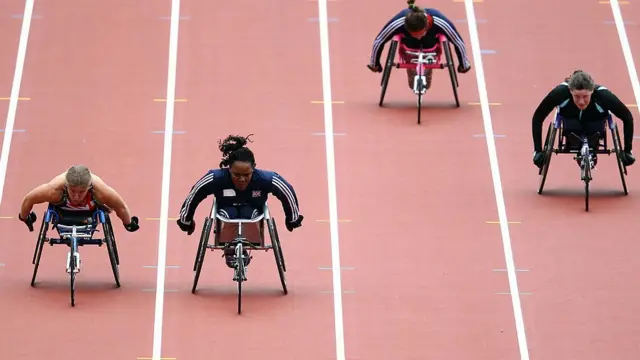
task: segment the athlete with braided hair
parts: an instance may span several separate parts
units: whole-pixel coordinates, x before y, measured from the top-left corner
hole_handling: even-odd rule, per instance
[[[374,72],[382,72],[380,60],[385,44],[398,34],[404,35],[403,44],[410,49],[432,48],[438,43],[437,34],[443,34],[454,47],[459,62],[458,73],[466,73],[472,68],[465,49],[465,43],[453,23],[438,10],[430,8],[421,8],[415,5],[415,0],[407,0],[408,8],[403,9],[387,22],[376,37],[374,41],[369,63],[367,67]],[[410,88],[413,89],[413,82],[416,75],[415,69],[407,69],[408,83]],[[430,89],[433,69],[425,69],[425,76],[427,81],[426,89]],[[405,62],[409,62],[415,56],[407,54],[399,53]]]
[[[246,145],[251,135],[244,137],[231,135],[219,143],[219,148],[223,156],[218,169],[211,169],[194,184],[182,205],[177,223],[181,230],[190,235],[194,232],[196,224],[193,218],[198,205],[209,195],[214,195],[218,210],[218,215],[231,219],[250,219],[261,215],[269,193],[273,194],[282,204],[285,215],[285,226],[290,232],[301,226],[304,217],[300,213],[296,194],[292,186],[281,176],[275,172],[256,168],[256,164],[254,154]],[[232,247],[225,255],[227,264],[231,269],[234,265],[233,260],[234,250]]]

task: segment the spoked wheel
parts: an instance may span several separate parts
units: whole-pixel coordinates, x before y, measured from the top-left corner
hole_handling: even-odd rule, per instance
[[[271,220],[267,221],[268,229],[274,251],[274,255],[280,279],[284,294],[288,294],[286,279],[286,269],[283,254],[276,227],[275,220],[272,218]]]
[[[195,261],[194,266],[194,278],[191,292],[195,293],[201,272],[203,264],[204,259],[206,254],[207,246],[213,222],[213,219],[207,217],[204,224],[203,229],[198,247]]]
[[[112,270],[116,286],[118,288],[121,286],[119,278],[119,259],[117,251],[117,247],[114,234],[111,225],[112,224],[107,216],[107,219],[103,225],[103,229],[105,237],[105,240]]]
[[[585,157],[587,160],[583,160],[582,163],[584,168],[582,176],[585,184],[585,211],[589,211],[590,186],[590,181],[592,180],[591,175],[591,161],[587,159],[591,157],[588,155]]]
[[[617,125],[612,131],[613,143],[618,167],[623,189],[625,195],[628,195],[628,191],[625,178],[627,174],[626,166],[622,162],[622,157],[621,159],[622,151],[622,146]]]
[[[39,232],[39,233],[36,245],[32,262],[34,266],[33,274],[32,275],[31,286],[35,288],[35,283],[36,279],[42,252],[45,241],[49,223],[44,221],[44,218]],[[46,217],[46,211],[45,214]]]
[[[585,211],[589,211],[589,180],[585,181]]]
[[[556,136],[557,130],[553,125],[553,123],[551,123],[547,132],[545,143],[543,151],[545,160],[543,167],[539,171],[540,178],[539,179],[539,185],[538,194],[542,193],[546,180],[553,152],[553,144],[555,140]]]

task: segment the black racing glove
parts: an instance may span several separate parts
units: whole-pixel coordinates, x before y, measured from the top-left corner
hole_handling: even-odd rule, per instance
[[[131,216],[131,221],[129,224],[125,225],[124,226],[126,230],[130,232],[134,232],[138,230],[139,229],[138,218],[139,217],[134,216],[132,218]]]
[[[300,214],[297,220],[298,221],[292,222],[287,220],[285,223],[285,225],[288,231],[291,232],[296,228],[301,227],[304,217],[301,215]]]
[[[367,65],[367,68],[371,71],[375,73],[382,72],[382,67],[380,63],[379,62],[374,66],[373,66],[370,64]]]
[[[459,64],[458,68],[458,72],[463,74],[469,72],[471,69],[471,65],[469,65],[465,68],[462,64]]]
[[[542,168],[544,164],[545,158],[545,153],[541,151],[535,151],[534,154],[533,158],[533,162],[538,168]]]
[[[622,152],[621,153],[621,160],[625,167],[626,166],[630,166],[634,164],[635,162],[635,158],[632,154],[630,150],[626,150]]]
[[[33,224],[36,222],[37,218],[36,214],[32,211],[27,217],[26,219],[22,219],[19,212],[18,216],[19,220],[25,223],[27,227],[28,227],[30,232],[33,232],[34,230]]]
[[[177,224],[182,231],[187,233],[187,235],[191,235],[195,230],[196,225],[194,220],[191,220],[190,223],[185,223],[178,219],[177,222]]]

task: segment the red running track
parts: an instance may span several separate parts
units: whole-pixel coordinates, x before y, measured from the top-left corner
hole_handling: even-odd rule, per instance
[[[2,280],[0,284],[2,319],[0,323],[0,359],[78,358],[99,360],[128,359],[150,355],[155,293],[142,290],[155,288],[155,270],[142,267],[155,264],[157,247],[157,222],[142,221],[140,233],[128,234],[115,216],[113,222],[120,254],[122,289],[115,288],[106,248],[81,248],[82,270],[77,280],[76,307],[70,308],[69,278],[65,271],[66,248],[45,246],[36,288],[31,288],[32,258],[37,232],[30,233],[16,218],[22,198],[32,188],[49,180],[73,164],[86,164],[124,197],[133,213],[141,218],[158,216],[162,155],[162,136],[150,133],[163,127],[163,106],[152,99],[163,96],[166,84],[168,22],[157,19],[167,15],[168,6],[163,3],[138,5],[123,1],[101,4],[70,0],[63,5],[36,1],[31,29],[20,96],[31,98],[20,102],[14,128],[28,131],[14,134],[0,214],[14,218],[0,221],[0,233],[4,234],[0,247]],[[10,19],[9,15],[22,13],[24,4],[19,1],[11,1],[2,14],[8,31],[3,36],[2,76],[2,96],[9,96],[21,19]],[[37,231],[45,206],[35,207],[38,216]],[[139,181],[142,171],[147,182]]]
[[[335,359],[334,319],[329,235],[323,128],[322,94],[316,1],[289,3],[286,10],[272,4],[253,3],[241,21],[255,24],[250,30],[234,23],[235,4],[182,1],[176,98],[187,100],[176,103],[173,146],[162,349],[163,358],[196,360],[237,355],[265,359]],[[158,231],[160,200],[163,134],[165,103],[152,101],[166,93],[167,45],[169,2],[147,6],[121,2],[104,6],[75,2],[65,7],[36,4],[20,96],[31,98],[20,102],[15,128],[27,131],[14,133],[4,195],[0,209],[2,233],[14,236],[0,243],[0,305],[2,312],[0,358],[82,357],[97,360],[151,358]],[[455,110],[447,73],[437,72],[420,127],[415,124],[415,102],[402,71],[394,72],[383,109],[377,107],[380,77],[365,70],[373,38],[383,23],[405,4],[371,3],[358,28],[348,21],[363,4],[340,0],[329,2],[331,68],[337,167],[346,359],[520,359],[499,228],[486,146],[480,108],[475,71],[459,76],[461,108]],[[482,48],[497,52],[483,57],[490,102],[501,103],[491,109],[496,138],[509,219],[518,223],[510,226],[531,358],[631,359],[635,349],[636,293],[633,285],[635,242],[621,234],[636,232],[630,217],[640,205],[634,196],[637,183],[630,168],[628,198],[615,195],[620,186],[613,158],[602,158],[597,172],[591,214],[585,214],[577,168],[569,157],[554,160],[547,185],[550,195],[536,196],[537,177],[531,161],[530,116],[547,90],[578,66],[587,70],[629,104],[634,101],[616,31],[608,4],[579,5],[573,0],[558,7],[558,3],[475,3]],[[193,263],[199,232],[189,237],[178,230],[173,219],[193,182],[220,161],[216,141],[230,134],[252,134],[259,167],[276,170],[296,186],[306,220],[304,227],[291,234],[284,229],[280,204],[274,199],[270,204],[278,219],[288,268],[289,296],[282,295],[272,254],[255,253],[245,288],[244,315],[237,316],[235,286],[219,252],[208,253],[196,296],[190,293]],[[114,289],[106,252],[96,248],[82,249],[83,269],[78,284],[76,308],[70,309],[63,248],[45,248],[37,289],[29,288],[36,232],[30,233],[14,218],[24,193],[62,171],[72,163],[85,163],[117,189],[142,221],[141,232],[129,235],[114,218],[121,260],[122,289]],[[0,98],[9,96],[21,19],[1,22]],[[565,23],[568,12],[596,23],[569,46],[555,39],[557,33],[574,29]],[[433,5],[455,21],[471,51],[464,4],[445,1]],[[101,340],[78,341],[70,336],[50,336],[70,323],[77,337],[99,335]],[[1,14],[7,19],[24,11],[20,1],[8,1]],[[208,198],[195,215],[199,226],[212,203]],[[632,50],[638,51],[638,32],[628,26]],[[623,5],[624,19],[635,22],[633,5]],[[597,39],[606,57],[592,55],[592,39]],[[261,67],[250,67],[252,52],[265,60]],[[112,140],[103,148],[93,146],[101,136]],[[548,19],[543,31],[532,13]],[[512,66],[518,66],[518,77],[504,74]],[[137,184],[141,168],[149,181]],[[49,149],[57,149],[54,157],[42,158]],[[8,101],[0,100],[0,109],[6,113]],[[533,50],[524,57],[523,41]]]
[[[532,152],[530,122],[533,112],[546,93],[578,67],[590,72],[598,82],[611,89],[627,105],[635,102],[620,44],[609,4],[573,0],[564,2],[492,3],[476,4],[477,17],[489,20],[479,30],[483,48],[497,50],[497,54],[484,57],[490,101],[503,104],[492,108],[495,131],[507,137],[497,140],[507,208],[511,220],[522,222],[511,227],[516,265],[524,271],[519,273],[524,315],[531,358],[633,359],[637,350],[639,299],[635,278],[640,268],[633,257],[640,249],[634,236],[640,228],[632,219],[639,210],[637,169],[630,166],[627,181],[630,194],[624,198],[615,158],[601,155],[591,188],[590,212],[584,212],[584,189],[576,163],[567,155],[554,157],[545,186],[545,195],[536,195],[538,181],[530,160]],[[640,45],[636,27],[627,26],[635,57]],[[566,16],[585,21],[591,24],[575,34],[576,28]],[[517,68],[515,77],[502,75],[508,67]],[[636,3],[625,7],[625,16],[638,7]],[[633,115],[637,117],[637,108],[632,108]],[[541,17],[545,25],[540,27]]]

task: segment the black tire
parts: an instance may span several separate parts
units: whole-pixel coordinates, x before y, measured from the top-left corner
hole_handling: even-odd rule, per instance
[[[274,255],[278,271],[279,276],[283,290],[284,294],[288,294],[288,291],[286,281],[286,276],[284,268],[284,259],[282,255],[281,247],[273,218],[267,221],[269,233],[272,243],[274,250]]]
[[[204,222],[203,229],[198,247],[194,267],[194,278],[191,292],[195,293],[201,272],[206,252],[208,242],[211,231],[213,220],[212,218],[207,217]]]
[[[627,170],[625,165],[623,164],[621,156],[622,150],[622,146],[619,134],[618,127],[616,126],[611,130],[613,139],[614,150],[616,157],[620,176],[623,188],[624,194],[628,196],[628,191],[625,178],[627,174]]]
[[[543,167],[539,170],[540,180],[538,194],[542,193],[546,180],[553,152],[553,145],[556,136],[557,130],[554,126],[554,121],[549,126],[547,133],[543,150],[545,159]]]
[[[398,42],[392,39],[390,46],[385,65],[383,70],[381,82],[381,93],[379,101],[379,106],[382,107],[384,100],[392,69],[394,65],[394,60],[396,53]]]
[[[107,213],[105,217],[106,225],[108,226],[109,231],[111,234],[112,241],[113,245],[113,251],[115,258],[116,263],[119,267],[120,263],[119,260],[119,256],[117,247],[117,243],[113,229],[112,223]],[[103,224],[103,229],[104,231],[104,226],[105,224]]]
[[[71,253],[69,265],[70,267],[70,294],[71,306],[75,308],[75,280],[76,274],[75,269],[77,266],[76,261],[75,254],[78,250],[77,243],[77,239],[71,241],[70,251]]]
[[[36,279],[42,252],[44,244],[46,239],[46,235],[48,230],[49,223],[44,221],[47,212],[45,211],[39,234],[37,239],[32,262],[34,266],[33,274],[32,275],[31,286],[35,288],[35,283]]]
[[[453,92],[456,104],[456,107],[460,107],[459,98],[457,90],[458,86],[458,82],[456,70],[455,65],[450,46],[450,42],[444,40],[443,45],[447,66],[449,73]]]
[[[105,223],[103,223],[104,239],[106,244],[111,267],[113,274],[116,287],[121,287],[119,275],[119,262],[117,254],[117,250],[113,230],[110,225],[111,223],[109,219],[109,216],[105,214]]]

